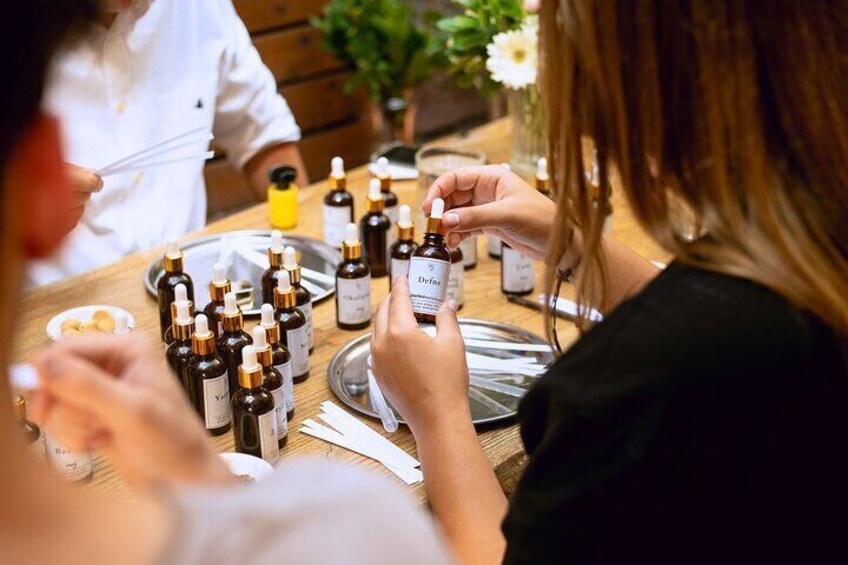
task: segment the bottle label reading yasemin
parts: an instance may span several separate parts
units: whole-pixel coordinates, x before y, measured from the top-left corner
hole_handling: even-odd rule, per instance
[[[230,403],[228,375],[226,372],[218,377],[203,380],[204,408],[206,429],[217,429],[230,423]]]
[[[455,301],[458,305],[462,305],[464,302],[464,271],[463,262],[451,264],[448,285],[447,298]]]
[[[312,303],[311,301],[303,305],[297,307],[303,314],[306,320],[307,341],[309,349],[314,348],[313,323],[313,310]]]
[[[331,206],[325,204],[323,208],[323,218],[324,240],[328,245],[339,248],[343,245],[345,227],[351,222],[351,210],[350,206],[339,207]]]
[[[273,390],[269,391],[274,399],[275,408],[274,412],[276,420],[277,432],[277,439],[281,440],[288,434],[285,397],[284,385]]]
[[[258,416],[258,422],[262,459],[273,465],[279,460],[279,452],[277,426],[276,416],[274,411],[270,411],[266,413]]]
[[[309,357],[306,327],[305,325],[301,327],[293,330],[287,330],[287,345],[292,357],[292,373],[294,377],[298,377],[308,372],[309,368],[308,357]]]
[[[340,323],[352,325],[367,322],[371,317],[371,275],[356,279],[349,279],[337,278],[337,289],[338,319]]]
[[[294,387],[292,371],[292,366],[291,359],[285,363],[280,365],[276,365],[275,368],[279,371],[283,378],[283,388],[285,407],[285,412],[291,412],[294,408]]]
[[[410,262],[408,275],[410,296],[414,313],[435,315],[446,298],[450,267],[450,262],[420,257],[413,257]]]
[[[403,275],[407,275],[409,270],[409,259],[398,259],[392,258],[390,266],[391,279],[393,283],[399,277]]]
[[[504,246],[502,253],[502,275],[503,291],[508,292],[520,293],[532,291],[534,284],[534,268],[533,261],[516,250],[510,247]]]

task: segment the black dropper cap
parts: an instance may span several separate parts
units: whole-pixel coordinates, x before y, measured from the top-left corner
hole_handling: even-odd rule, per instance
[[[280,190],[285,190],[289,189],[291,184],[296,180],[297,174],[296,170],[290,166],[282,165],[284,166],[276,166],[271,168],[268,173],[270,181]]]

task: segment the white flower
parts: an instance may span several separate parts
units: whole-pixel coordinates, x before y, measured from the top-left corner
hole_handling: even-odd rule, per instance
[[[494,80],[503,84],[508,88],[519,89],[535,83],[537,78],[538,46],[538,32],[528,19],[524,26],[518,30],[501,33],[495,36],[492,43],[487,46],[488,59],[485,66]]]

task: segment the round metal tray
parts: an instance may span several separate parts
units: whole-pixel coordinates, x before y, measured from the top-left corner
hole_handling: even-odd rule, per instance
[[[262,258],[267,266],[267,250],[270,244],[271,230],[244,230],[206,236],[183,243],[184,269],[194,282],[196,308],[201,309],[209,302],[208,283],[212,276],[213,265],[221,259],[223,249],[228,257],[228,276],[233,282],[243,313],[249,316],[259,316],[261,306],[261,279],[266,267],[258,264]],[[284,244],[293,246],[298,250],[301,264],[304,269],[303,280],[313,296],[313,304],[332,296],[335,290],[335,271],[342,258],[340,251],[319,240],[283,233]],[[156,298],[158,281],[164,269],[161,257],[149,265],[144,277],[145,288]],[[307,269],[319,274],[308,274]]]
[[[350,408],[371,417],[378,417],[370,402],[367,373],[367,359],[370,353],[370,332],[350,342],[337,353],[329,364],[327,374],[329,384],[335,395]],[[474,424],[487,424],[510,419],[515,416],[520,398],[495,391],[475,387],[472,383],[469,393],[469,401]],[[466,339],[489,340],[522,344],[548,345],[546,341],[531,332],[507,324],[475,319],[461,319],[460,324],[463,335]],[[539,352],[496,351],[467,345],[466,351],[508,359],[520,357],[532,357],[539,364],[549,366],[555,359],[552,351]],[[511,373],[506,368],[503,373],[485,375],[501,383],[528,390],[539,377]],[[435,331],[431,326],[421,328],[427,331]],[[399,422],[403,423],[402,417],[395,411]],[[482,376],[471,370],[471,376]]]

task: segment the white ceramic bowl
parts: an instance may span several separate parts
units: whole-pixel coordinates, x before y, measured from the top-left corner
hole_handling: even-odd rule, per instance
[[[230,472],[236,475],[249,475],[254,481],[258,482],[266,478],[272,474],[274,470],[273,466],[261,458],[246,454],[232,452],[220,453],[220,456],[225,462],[229,468]]]
[[[61,312],[52,318],[48,323],[46,327],[46,333],[51,340],[56,341],[62,339],[61,325],[65,320],[72,319],[76,319],[82,322],[89,320],[96,311],[101,310],[105,311],[114,317],[119,313],[124,313],[127,317],[128,326],[131,331],[135,326],[135,320],[132,314],[121,308],[107,305],[89,305],[74,308]]]

